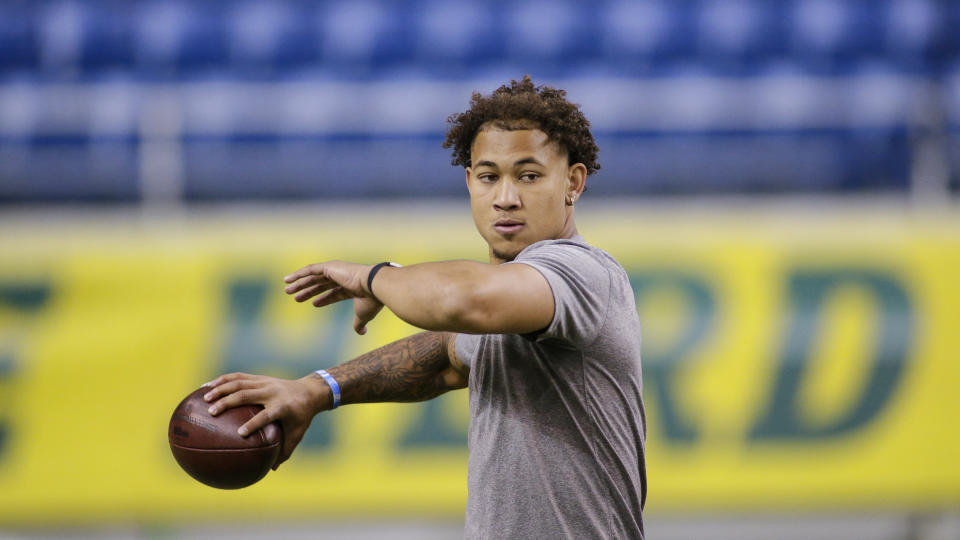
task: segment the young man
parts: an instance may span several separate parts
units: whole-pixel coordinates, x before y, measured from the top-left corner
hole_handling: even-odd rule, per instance
[[[485,96],[474,93],[469,111],[451,117],[445,148],[453,147],[454,165],[464,165],[475,225],[489,247],[490,264],[462,261],[426,263],[399,268],[386,263],[373,266],[334,261],[309,265],[285,277],[287,293],[320,307],[351,298],[354,304],[354,330],[361,334],[384,305],[407,322],[425,330],[330,369],[294,381],[237,373],[215,378],[206,397],[214,414],[241,404],[260,403],[265,409],[239,429],[248,434],[277,419],[283,423],[285,441],[277,466],[289,457],[317,413],[348,403],[427,400],[452,389],[468,387],[470,407],[468,497],[465,532],[467,538],[643,538],[642,508],[646,491],[644,451],[645,419],[641,395],[640,326],[628,277],[616,260],[579,237],[574,220],[574,204],[585,188],[586,177],[598,169],[597,150],[585,116],[558,89],[534,86],[528,76]]]

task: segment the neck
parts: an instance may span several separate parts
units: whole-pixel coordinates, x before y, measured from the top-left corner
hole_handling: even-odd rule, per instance
[[[554,239],[568,239],[578,235],[579,234],[573,217],[573,212],[571,208],[568,218],[560,235]]]

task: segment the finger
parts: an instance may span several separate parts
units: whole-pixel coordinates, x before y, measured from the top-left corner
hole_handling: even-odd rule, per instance
[[[284,289],[287,294],[294,294],[304,289],[315,285],[332,284],[333,282],[324,276],[313,275],[309,275],[299,279]]]
[[[291,273],[284,277],[284,281],[287,283],[291,283],[301,278],[314,273],[313,269],[317,264],[310,264],[299,269]]]
[[[294,299],[298,302],[303,302],[325,291],[330,289],[332,285],[315,285],[300,292]]]
[[[224,411],[241,405],[256,404],[263,404],[266,396],[262,389],[242,389],[223,397],[211,405],[208,411],[211,415],[216,416]]]
[[[317,298],[313,302],[314,307],[321,307],[352,298],[344,288],[338,286],[332,289],[327,293]]]
[[[361,335],[365,335],[366,331],[366,324],[370,321],[374,319],[384,306],[376,300],[365,298],[356,298],[354,301],[354,314],[355,312],[354,331]]]
[[[361,321],[366,322],[373,320],[382,309],[384,305],[380,303],[367,298],[358,298],[354,300],[354,313]]]
[[[237,372],[233,373],[221,375],[214,379],[200,386],[203,387],[209,387],[213,388],[218,386],[226,382],[249,376],[249,374]]]
[[[249,420],[238,428],[238,434],[244,437],[251,433],[253,433],[269,424],[275,420],[275,413],[271,408],[267,407],[262,410]]]
[[[305,430],[297,430],[299,431],[285,435],[281,450],[277,460],[272,468],[275,472],[280,465],[289,459],[305,433]]]
[[[284,277],[284,282],[291,283],[299,279],[312,274],[322,274],[323,263],[314,263],[301,268],[294,272]]]
[[[212,402],[221,397],[245,388],[252,388],[255,383],[254,380],[247,378],[237,378],[232,380],[223,382],[204,394],[203,399],[208,402]]]

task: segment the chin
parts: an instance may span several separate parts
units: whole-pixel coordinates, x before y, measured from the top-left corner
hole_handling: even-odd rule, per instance
[[[497,242],[489,244],[492,252],[494,256],[505,261],[513,261],[519,253],[530,244],[516,240],[505,241],[501,239]]]

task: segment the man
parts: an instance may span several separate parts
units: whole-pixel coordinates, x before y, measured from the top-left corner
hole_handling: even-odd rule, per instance
[[[348,403],[427,400],[452,389],[468,387],[470,407],[468,496],[465,535],[470,538],[642,538],[646,481],[644,455],[645,419],[641,396],[640,325],[626,272],[612,257],[581,239],[574,223],[574,204],[585,188],[586,177],[598,169],[597,150],[585,116],[558,89],[534,86],[528,76],[485,97],[474,93],[469,111],[451,117],[445,148],[453,147],[454,165],[464,165],[475,225],[489,247],[490,264],[462,261],[426,263],[399,268],[386,263],[373,266],[334,261],[309,265],[285,277],[287,293],[320,307],[352,298],[355,330],[360,335],[384,305],[405,321],[425,330],[333,368],[293,381],[243,374],[224,375],[208,383],[212,415],[241,404],[261,403],[265,409],[239,429],[244,436],[277,419],[284,424],[284,444],[277,466],[289,457],[317,413]]]

